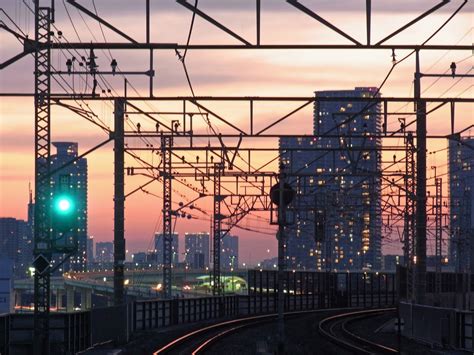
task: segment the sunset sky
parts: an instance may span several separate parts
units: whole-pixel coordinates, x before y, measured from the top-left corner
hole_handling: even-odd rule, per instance
[[[216,50],[212,51],[196,50],[187,52],[186,63],[197,96],[311,96],[318,90],[352,89],[357,86],[378,87],[392,65],[391,50]],[[34,110],[32,97],[24,98],[0,97],[0,216],[26,219],[29,182],[34,182]],[[333,43],[348,44],[346,40],[282,0],[262,0],[262,44],[317,43]],[[113,237],[113,156],[112,143],[87,156],[89,167],[89,233],[98,241],[111,241]],[[154,232],[160,228],[162,200],[149,194],[137,193],[126,200],[126,230],[127,248],[132,252],[149,248]],[[151,42],[186,43],[192,13],[172,0],[152,0]],[[438,1],[374,0],[373,4],[372,31],[373,42],[383,38],[434,5]],[[255,0],[199,0],[199,7],[251,42],[255,42]],[[365,0],[322,1],[306,0],[301,2],[360,41],[365,42]],[[52,106],[52,141],[77,141],[81,153],[106,139],[107,134],[68,110]],[[145,41],[145,1],[128,1],[94,0],[98,14],[135,39]],[[276,253],[276,239],[270,232],[275,229],[261,221],[269,216],[261,214],[243,221],[242,226],[263,232],[258,233],[236,229],[231,233],[241,236],[241,262],[255,263]],[[181,63],[173,50],[155,51],[154,96],[189,96],[190,92]],[[78,42],[77,33],[81,42],[104,41],[99,24],[62,1],[56,1],[56,27],[63,32],[62,43]],[[472,73],[472,50],[462,51],[425,51],[421,53],[422,73],[444,73],[452,62],[457,62],[457,73]],[[420,44],[436,30],[463,2],[455,0],[387,42]],[[473,5],[471,0],[461,11],[429,44],[473,44]],[[0,92],[33,92],[33,58],[26,57],[0,72]],[[422,82],[423,97],[473,97],[472,79],[426,78]],[[110,57],[116,58],[121,71],[148,71],[148,51],[95,51],[100,70],[110,70]],[[414,56],[397,66],[381,91],[384,96],[413,97]],[[190,43],[238,44],[235,40],[197,16]],[[1,0],[1,6],[24,32],[34,37],[33,16],[21,1]],[[294,132],[312,134],[312,104],[287,122],[277,127],[271,133]],[[297,107],[298,103],[264,104],[256,108],[256,121],[259,128]],[[249,108],[242,104],[209,104],[208,106],[238,126],[247,127]],[[449,104],[428,118],[428,133],[449,133]],[[21,43],[3,30],[0,34],[0,62],[22,51]],[[204,215],[198,215],[203,219],[177,220],[176,232],[209,231],[210,223]],[[474,123],[472,105],[457,105],[456,131]],[[91,108],[108,126],[113,127],[113,103],[90,103]],[[128,76],[133,88],[129,88],[129,95],[148,95],[147,77]],[[427,166],[438,166],[438,174],[445,174],[447,150],[428,156]],[[52,64],[56,70],[66,70],[65,60],[72,55],[65,51],[53,51]],[[179,106],[155,102],[138,106],[150,111],[179,110]],[[123,76],[106,77],[116,94],[123,95]],[[78,92],[85,92],[84,77],[64,78]],[[126,177],[126,193],[147,180],[136,177]],[[261,153],[252,162],[259,166],[273,158],[275,154]],[[429,141],[429,151],[444,149],[448,143],[444,140]],[[193,194],[175,184],[182,194],[173,197],[177,202],[192,198]],[[107,42],[125,41],[103,26]],[[384,242],[384,252],[394,252],[400,250],[397,242]],[[391,111],[407,112],[413,109],[412,105],[392,105]],[[152,125],[134,115],[129,121],[151,129]],[[146,189],[161,196],[161,184],[155,182]],[[94,12],[94,3],[89,0],[80,0],[81,4]],[[201,208],[211,210],[210,198],[198,203]],[[384,140],[384,144],[395,145],[404,143],[397,140]],[[151,163],[152,154],[144,152],[139,155]],[[397,59],[401,59],[409,51],[396,51]],[[53,92],[64,92],[57,84],[53,84]],[[245,141],[246,147],[264,143]],[[206,133],[203,122],[195,128]],[[215,123],[221,132],[226,133],[225,126]],[[65,8],[66,6],[72,19],[72,25]],[[136,140],[130,140],[129,144],[139,144]],[[160,117],[169,123],[170,117]],[[266,141],[267,146],[278,141]],[[428,178],[434,174],[429,168]]]

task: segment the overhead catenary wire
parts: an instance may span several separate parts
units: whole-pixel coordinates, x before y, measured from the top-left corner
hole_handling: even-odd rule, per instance
[[[188,45],[191,37],[192,30],[191,30],[188,35]],[[93,2],[94,8],[97,14],[97,10],[96,8],[94,0]],[[100,26],[101,28],[102,35],[105,37],[102,27],[103,26]],[[193,12],[193,16],[192,23],[194,23],[194,20],[195,12]],[[130,121],[129,125],[132,124],[130,125],[137,127],[132,123],[134,122]],[[188,48],[186,46],[186,50],[184,56],[184,57],[186,56],[186,52]],[[111,56],[111,53],[109,49],[109,53]],[[197,0],[196,1],[196,5],[194,6],[197,6]],[[390,70],[393,70],[393,66],[392,69]],[[384,83],[383,81],[382,85]],[[191,27],[192,29],[192,24]],[[189,78],[189,75],[188,76]]]

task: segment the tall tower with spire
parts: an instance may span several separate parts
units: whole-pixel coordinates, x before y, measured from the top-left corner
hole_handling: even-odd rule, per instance
[[[31,183],[29,183],[29,200],[27,214],[27,221],[29,229],[31,229],[31,230],[33,234],[34,222],[34,208],[33,195],[31,187]]]

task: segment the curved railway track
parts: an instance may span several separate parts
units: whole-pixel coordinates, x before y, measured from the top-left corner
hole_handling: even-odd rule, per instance
[[[153,353],[154,355],[163,354],[191,354],[195,355],[200,354],[209,347],[213,343],[224,336],[236,331],[241,328],[245,327],[254,326],[271,320],[276,317],[275,313],[270,315],[254,316],[226,321],[207,326],[188,333],[170,342]]]
[[[208,349],[215,343],[232,334],[244,328],[248,328],[273,321],[277,318],[277,313],[255,316],[236,319],[213,324],[188,333],[170,342],[154,352],[153,355],[164,354],[191,354],[196,355],[204,353]],[[316,310],[285,312],[285,319],[291,318],[307,314],[332,311],[339,311],[342,309],[320,309]]]
[[[153,353],[154,355],[163,354],[190,354],[195,355],[202,354],[218,341],[238,331],[276,320],[277,314],[272,314],[255,316],[242,318],[216,323],[187,333],[173,340],[160,348]],[[347,328],[348,324],[365,318],[377,316],[395,310],[395,308],[389,308],[387,309],[365,310],[348,312],[328,317],[323,320],[319,323],[319,331],[322,336],[328,339],[336,345],[351,351],[357,354],[390,353],[397,353],[398,351],[380,344],[375,343],[361,337],[351,332]],[[300,311],[284,313],[286,319],[312,313],[332,311],[341,311],[341,309],[319,309],[321,310]],[[341,332],[343,336],[341,339]]]
[[[354,311],[331,316],[322,320],[319,324],[319,331],[321,335],[335,344],[348,350],[356,354],[391,354],[398,353],[398,350],[372,341],[355,334],[348,329],[348,325],[364,319],[374,317],[391,312],[395,312],[396,308],[386,308],[382,309],[378,309],[358,311]]]

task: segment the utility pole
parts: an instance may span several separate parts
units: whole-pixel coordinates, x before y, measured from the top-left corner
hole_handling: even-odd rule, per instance
[[[223,172],[223,163],[214,163],[214,189],[213,218],[212,222],[213,228],[213,270],[212,274],[213,288],[212,286],[213,295],[221,295],[222,291],[221,286],[221,270],[220,259],[221,249],[222,227],[221,200],[222,202],[221,189],[221,176]]]
[[[162,166],[163,192],[163,232],[163,289],[165,298],[170,299],[172,296],[172,272],[171,268],[172,264],[172,161],[171,148],[173,144],[173,137],[164,135],[162,133],[161,140]]]
[[[435,291],[438,296],[441,292],[441,283],[442,261],[442,230],[443,226],[442,223],[442,178],[438,178],[436,175],[436,166],[435,169],[435,192],[436,190],[434,207],[435,221],[435,244],[436,266],[436,284]]]
[[[125,202],[124,189],[124,123],[125,99],[115,99],[114,102],[114,175],[114,263],[114,304],[119,305],[123,304],[125,300],[124,289],[124,274],[125,252],[124,221],[124,206]]]
[[[415,217],[416,203],[415,199],[416,195],[415,182],[415,153],[416,149],[414,145],[414,141],[412,132],[405,132],[405,177],[404,181],[405,195],[404,228],[404,262],[406,266],[407,274],[407,299],[413,301],[414,295],[414,259],[415,225]]]
[[[280,168],[279,185],[279,194],[278,217],[278,237],[277,235],[278,243],[278,353],[283,355],[285,346],[285,336],[284,313],[284,274],[286,266],[285,259],[286,238],[284,229],[286,218],[285,211],[286,207],[283,202],[284,190],[284,174],[283,172],[284,168],[282,164]]]
[[[426,125],[426,102],[421,99],[421,78],[420,67],[419,50],[416,50],[416,69],[414,79],[414,96],[416,108],[416,130],[417,134],[416,175],[416,228],[415,255],[416,259],[415,268],[415,300],[417,304],[424,304],[426,289],[426,139],[427,130]]]
[[[50,143],[51,139],[50,120],[51,115],[50,108],[51,79],[49,74],[51,67],[51,34],[52,12],[49,7],[40,7],[39,0],[34,0],[35,20],[35,48],[34,52],[35,66],[35,94],[34,98],[35,108],[35,205],[34,242],[34,265],[35,269],[34,278],[34,354],[48,355],[50,351],[49,342],[50,283],[51,237],[51,224],[49,211],[51,206],[49,171],[50,173]],[[45,43],[46,47],[40,47],[40,43]]]

